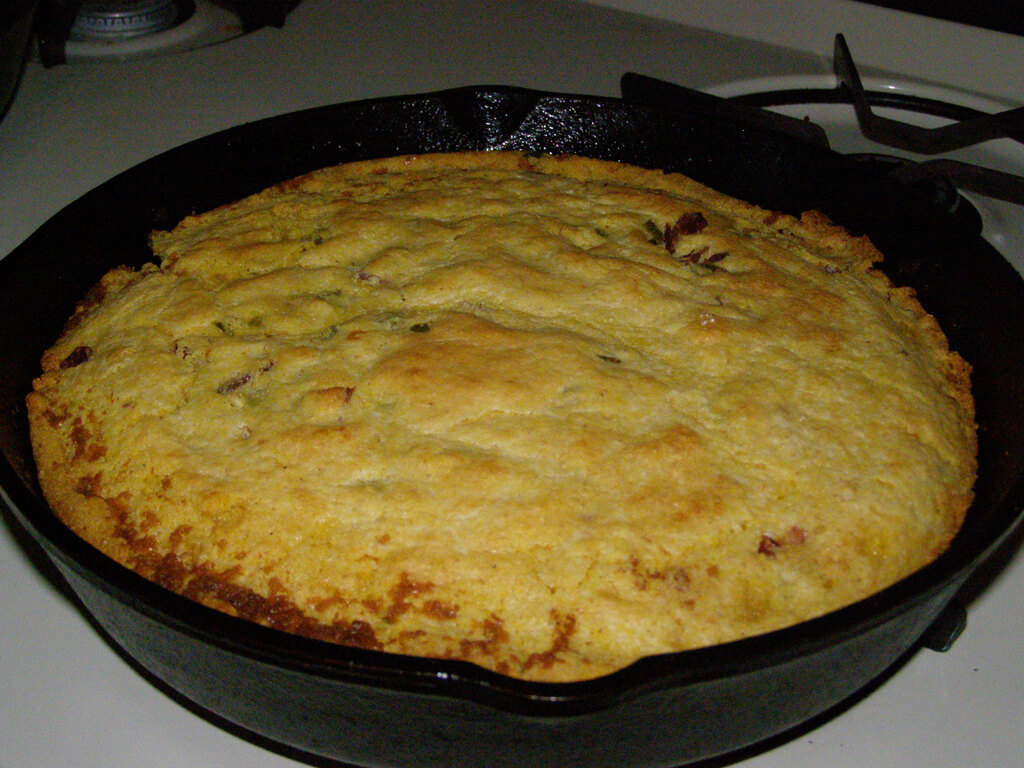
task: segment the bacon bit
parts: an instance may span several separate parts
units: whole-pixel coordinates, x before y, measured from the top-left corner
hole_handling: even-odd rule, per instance
[[[767,214],[764,219],[764,223],[769,226],[774,224],[786,214],[781,213],[783,212],[774,211]]]
[[[59,364],[60,369],[67,369],[78,366],[91,358],[93,351],[91,347],[82,345],[77,347],[68,354]]]
[[[760,554],[771,556],[775,556],[775,550],[781,546],[780,542],[765,534],[761,538],[757,551]]]
[[[683,234],[687,235],[699,233],[709,224],[701,212],[693,212],[681,215],[674,224],[673,228],[677,234]]]
[[[252,380],[252,372],[246,372],[224,382],[217,387],[216,392],[219,394],[228,394],[238,389]]]
[[[376,287],[382,284],[382,279],[378,276],[361,269],[356,274],[356,279],[360,281]]]
[[[716,263],[721,261],[728,255],[728,251],[717,252],[708,254],[709,248],[707,245],[699,248],[694,249],[683,255],[675,257],[680,263],[699,265],[710,270],[715,270],[719,269]]]
[[[273,360],[267,360],[258,367],[255,372],[251,371],[240,374],[220,384],[216,389],[217,394],[228,394],[251,382],[255,374],[267,372],[273,368],[275,364]]]
[[[687,253],[680,256],[676,256],[677,260],[686,263],[696,264],[701,262],[702,257],[706,254],[709,249],[708,245],[692,250]]]
[[[783,546],[792,545],[798,545],[805,542],[807,534],[805,530],[798,526],[794,525],[779,539],[774,538],[766,534],[762,536],[757,550],[759,554],[764,554],[770,556],[774,556],[777,549]]]
[[[673,225],[666,224],[663,233],[663,239],[665,247],[670,254],[674,254],[678,244],[679,236],[698,234],[709,224],[701,212],[690,212],[681,215]]]

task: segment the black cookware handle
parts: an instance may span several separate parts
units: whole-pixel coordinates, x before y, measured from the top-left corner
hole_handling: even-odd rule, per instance
[[[778,113],[753,107],[669,82],[627,71],[620,79],[620,90],[625,100],[663,108],[682,110],[691,110],[703,116],[709,115],[716,119],[736,125],[783,133],[823,147],[829,146],[825,131],[819,125]]]

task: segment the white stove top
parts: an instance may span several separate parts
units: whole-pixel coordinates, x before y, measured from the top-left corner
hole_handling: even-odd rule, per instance
[[[685,0],[622,0],[592,4],[548,0],[336,3],[331,0],[303,0],[282,29],[268,29],[189,52],[118,59],[88,50],[64,67],[46,69],[31,61],[13,106],[0,125],[0,255],[8,253],[60,208],[125,168],[188,140],[253,119],[345,100],[480,84],[509,84],[548,90],[617,95],[620,74],[631,70],[720,93],[748,87],[737,83],[773,76],[829,78],[833,35],[842,31],[867,73],[965,90],[1004,102],[1024,101],[1024,39],[933,21],[841,0],[790,0],[757,6],[738,0],[702,4]],[[54,582],[44,560],[5,513],[0,529],[0,768],[103,766],[107,768],[284,768],[302,763],[213,726],[161,693],[112,650]],[[899,765],[905,768],[1018,768],[1024,761],[1024,664],[1019,653],[1024,617],[1024,559],[1011,547],[985,567],[966,594],[969,626],[946,654],[922,650],[866,697],[816,729],[736,763],[744,768],[859,768],[866,765]],[[1007,234],[1001,246],[1019,270],[1024,262],[1020,243],[1024,214],[1011,208],[1000,225]]]

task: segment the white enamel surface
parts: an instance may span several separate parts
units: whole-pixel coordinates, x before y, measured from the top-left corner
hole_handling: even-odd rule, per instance
[[[48,70],[31,61],[14,104],[0,125],[0,255],[8,253],[60,208],[118,172],[170,147],[233,125],[294,110],[351,99],[434,90],[461,85],[501,83],[553,90],[616,95],[620,74],[633,70],[703,89],[768,76],[830,77],[832,34],[845,31],[855,57],[905,80],[925,80],[1014,103],[1022,100],[1020,40],[830,0],[793,0],[761,6],[737,0],[700,4],[686,0],[588,4],[542,0],[428,3],[411,0],[351,3],[305,0],[284,25],[190,52],[138,57],[83,56],[68,66]],[[109,646],[51,579],[45,562],[6,512],[0,527],[0,768],[92,767],[117,768],[283,768],[301,763],[225,732],[178,705],[142,678]],[[1020,652],[1024,615],[1024,562],[1013,549],[987,570],[970,594],[968,627],[948,653],[918,652],[876,691],[819,728],[737,764],[747,768],[859,768],[863,766],[1020,768],[1024,751],[1024,666]],[[1002,226],[1020,232],[1022,215],[1011,210]],[[893,48],[893,37],[913,44],[913,57]],[[964,87],[964,61],[977,70]]]
[[[843,33],[854,57],[864,68],[897,73],[913,78],[1020,102],[1024,97],[1024,37],[881,8],[854,0],[775,0],[769,4],[729,0],[706,2],[699,0],[595,0],[600,4],[759,42],[786,46],[794,51],[815,53],[830,58],[834,35]]]

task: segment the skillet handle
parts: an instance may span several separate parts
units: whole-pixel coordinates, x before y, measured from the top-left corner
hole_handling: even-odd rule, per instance
[[[675,83],[632,72],[627,72],[620,77],[620,90],[624,100],[669,109],[686,110],[741,126],[746,126],[781,133],[823,147],[829,147],[827,135],[821,127],[813,123],[685,87]]]

